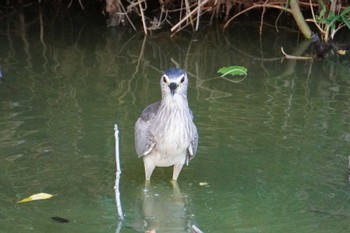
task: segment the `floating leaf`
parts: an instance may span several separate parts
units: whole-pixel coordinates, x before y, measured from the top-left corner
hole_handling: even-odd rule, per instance
[[[199,182],[199,186],[208,186],[208,182],[204,182],[206,181],[202,182]]]
[[[238,83],[244,80],[247,76],[247,68],[240,66],[231,66],[227,67],[223,67],[218,70],[218,74],[219,73],[223,74],[220,77],[226,80],[231,82]],[[235,80],[224,77],[227,75],[235,76],[239,76],[240,78]]]
[[[23,199],[17,202],[18,203],[31,202],[29,201],[41,200],[48,199],[54,196],[54,195],[46,193],[37,193],[39,194],[35,194],[29,197]]]
[[[217,72],[222,74],[221,77],[225,76],[229,74],[233,76],[238,75],[247,75],[247,68],[240,66],[231,66],[227,67],[223,67],[218,70],[219,71]]]

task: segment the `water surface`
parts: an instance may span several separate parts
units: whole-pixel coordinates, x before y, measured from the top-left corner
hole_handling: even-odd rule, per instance
[[[205,232],[349,232],[350,204],[349,200],[350,190],[347,178],[348,157],[350,153],[350,94],[348,58],[311,62],[282,60],[281,47],[291,53],[299,53],[307,48],[309,42],[304,42],[293,32],[276,32],[266,27],[261,39],[258,34],[258,27],[238,24],[223,33],[220,29],[204,30],[196,34],[185,31],[171,39],[167,33],[160,33],[147,38],[124,29],[107,29],[102,25],[91,25],[48,23],[41,35],[39,23],[25,24],[21,14],[3,23],[0,39],[0,64],[3,75],[0,88],[0,232],[144,232],[155,228],[159,232],[190,232],[189,226],[194,223]],[[144,107],[160,98],[159,79],[163,71],[177,65],[186,70],[190,76],[189,101],[194,114],[200,137],[198,154],[182,172],[177,185],[170,182],[172,168],[155,169],[150,186],[145,186],[142,160],[137,158],[133,144],[133,126]],[[119,125],[122,172],[120,188],[125,220],[119,225],[114,198],[115,161],[113,128],[115,123]],[[248,67],[248,77],[241,82],[234,83],[218,78],[217,71],[221,66],[240,65]],[[41,191],[57,195],[48,200],[17,204],[18,200]],[[67,219],[70,223],[63,223],[52,220],[55,215]]]

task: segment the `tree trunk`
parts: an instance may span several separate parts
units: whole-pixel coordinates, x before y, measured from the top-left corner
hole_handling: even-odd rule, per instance
[[[292,13],[293,16],[298,26],[300,31],[301,31],[305,38],[310,39],[311,37],[311,31],[302,14],[299,5],[299,1],[297,0],[290,0],[290,6]],[[312,7],[311,5],[310,7]]]

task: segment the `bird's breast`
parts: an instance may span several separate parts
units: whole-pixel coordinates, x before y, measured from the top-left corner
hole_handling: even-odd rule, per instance
[[[156,148],[159,152],[167,154],[172,156],[176,155],[180,153],[185,153],[192,139],[193,129],[193,123],[192,118],[189,111],[187,103],[182,105],[178,106],[176,104],[164,106],[161,106],[155,118],[150,127],[152,135],[154,135],[156,143]]]

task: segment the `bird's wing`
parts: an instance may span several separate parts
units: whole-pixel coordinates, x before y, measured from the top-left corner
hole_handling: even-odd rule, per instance
[[[138,119],[135,125],[135,135],[134,133],[135,141],[135,146],[137,154],[139,157],[144,156],[150,153],[155,145],[156,144],[149,130],[150,123],[153,117],[154,117],[158,110],[160,105],[160,101],[155,103],[154,103],[145,108],[141,115]]]
[[[198,134],[197,129],[195,125],[193,125],[194,129],[193,127],[194,133],[192,138],[193,138],[188,148],[188,152],[187,156],[186,163],[188,166],[189,160],[193,159],[197,151],[198,145]]]

